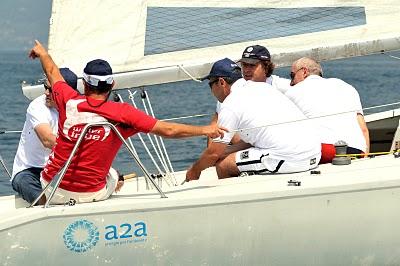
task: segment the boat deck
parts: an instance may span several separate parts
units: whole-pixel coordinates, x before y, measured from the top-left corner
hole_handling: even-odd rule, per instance
[[[289,174],[267,175],[257,175],[217,180],[215,168],[210,168],[203,172],[200,180],[188,182],[177,186],[167,186],[164,181],[162,188],[168,198],[161,198],[155,189],[147,190],[143,177],[127,180],[121,192],[114,194],[109,200],[72,206],[54,205],[46,209],[39,206],[32,208],[25,208],[29,205],[18,196],[8,196],[0,198],[0,231],[21,224],[38,219],[43,219],[49,216],[70,216],[120,212],[124,211],[135,212],[151,211],[157,209],[182,208],[224,204],[231,204],[263,200],[276,200],[297,197],[307,197],[325,194],[347,193],[368,190],[375,190],[400,187],[400,158],[395,158],[391,155],[353,160],[350,165],[336,166],[331,164],[321,165],[316,169],[321,174],[311,174],[307,172]],[[185,171],[175,173],[179,184],[184,180]],[[289,183],[291,181],[300,182],[299,187]]]

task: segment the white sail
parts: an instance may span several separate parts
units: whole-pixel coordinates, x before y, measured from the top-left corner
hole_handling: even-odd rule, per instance
[[[286,66],[292,64],[293,60],[303,56],[311,56],[319,60],[325,60],[370,54],[400,49],[400,25],[397,20],[400,16],[400,7],[397,0],[388,0],[384,1],[368,0],[307,1],[301,0],[272,1],[258,0],[249,1],[227,0],[212,1],[208,0],[188,1],[181,0],[167,1],[146,0],[138,1],[121,0],[117,1],[107,0],[54,0],[50,23],[49,50],[58,65],[71,67],[79,76],[88,60],[102,58],[108,60],[116,73],[117,88],[135,87],[184,80],[205,75],[213,62],[224,57],[238,59],[246,46],[253,44],[260,44],[268,47],[277,66]],[[32,87],[25,87],[24,94],[32,97],[35,93],[29,91]]]

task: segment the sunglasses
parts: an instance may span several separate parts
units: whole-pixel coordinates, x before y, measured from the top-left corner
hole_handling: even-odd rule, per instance
[[[298,72],[303,69],[303,68],[304,67],[300,68],[296,71],[294,72],[290,72],[290,78],[292,81],[297,73]]]
[[[213,84],[217,82],[218,82],[219,79],[213,79],[215,80],[210,80],[208,84],[210,88],[211,90],[213,85]]]
[[[51,86],[49,86],[45,83],[43,83],[43,85],[46,91],[47,90],[50,92],[52,92],[52,90]]]

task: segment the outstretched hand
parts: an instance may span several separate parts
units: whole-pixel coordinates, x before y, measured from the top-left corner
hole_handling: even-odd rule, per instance
[[[223,138],[225,132],[229,132],[228,129],[219,126],[215,124],[210,125],[206,126],[205,127],[205,135],[212,139],[220,137],[221,138]]]
[[[186,174],[186,178],[185,181],[188,182],[194,180],[198,180],[200,177],[201,172],[197,171],[192,167],[194,166],[192,166],[187,170]]]
[[[30,51],[28,57],[34,59],[40,57],[43,55],[47,54],[47,52],[46,50],[38,40],[35,40],[35,45],[33,47]]]

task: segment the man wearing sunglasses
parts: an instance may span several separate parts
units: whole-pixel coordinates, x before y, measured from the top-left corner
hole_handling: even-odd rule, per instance
[[[335,149],[334,144],[339,141],[344,141],[348,144],[347,153],[352,154],[369,153],[369,132],[364,119],[362,107],[359,95],[357,91],[354,87],[339,79],[333,78],[323,78],[321,65],[313,59],[304,57],[299,59],[292,64],[290,76],[291,76],[291,87],[286,94],[299,108],[302,112],[316,124],[322,147],[322,152],[321,163],[330,163],[335,156]]]
[[[40,173],[43,169],[51,151],[55,144],[58,125],[58,113],[55,107],[55,103],[52,96],[50,83],[46,78],[43,83],[44,89],[44,95],[39,96],[29,104],[26,114],[26,120],[23,127],[16,155],[14,159],[13,170],[11,181],[13,189],[21,195],[23,199],[31,203],[38,197],[42,190],[40,179]],[[72,71],[67,68],[61,68],[60,72],[67,84],[76,90],[77,87],[77,77]]]
[[[241,78],[241,69],[236,63],[229,59],[225,58],[214,63],[209,74],[202,79],[208,79],[212,93],[221,104],[221,108],[218,117],[218,124],[230,130],[222,139],[214,139],[208,146],[199,159],[188,170],[186,176],[187,181],[199,179],[202,170],[215,165],[219,179],[237,176],[242,173],[271,174],[307,171],[316,167],[320,159],[320,143],[312,128],[302,120],[306,119],[300,110],[284,95],[265,82],[259,82],[247,81],[243,84],[237,84]],[[248,144],[247,149],[226,154],[226,150],[234,135],[238,134],[241,140]],[[244,86],[240,89],[234,88],[236,86]]]

